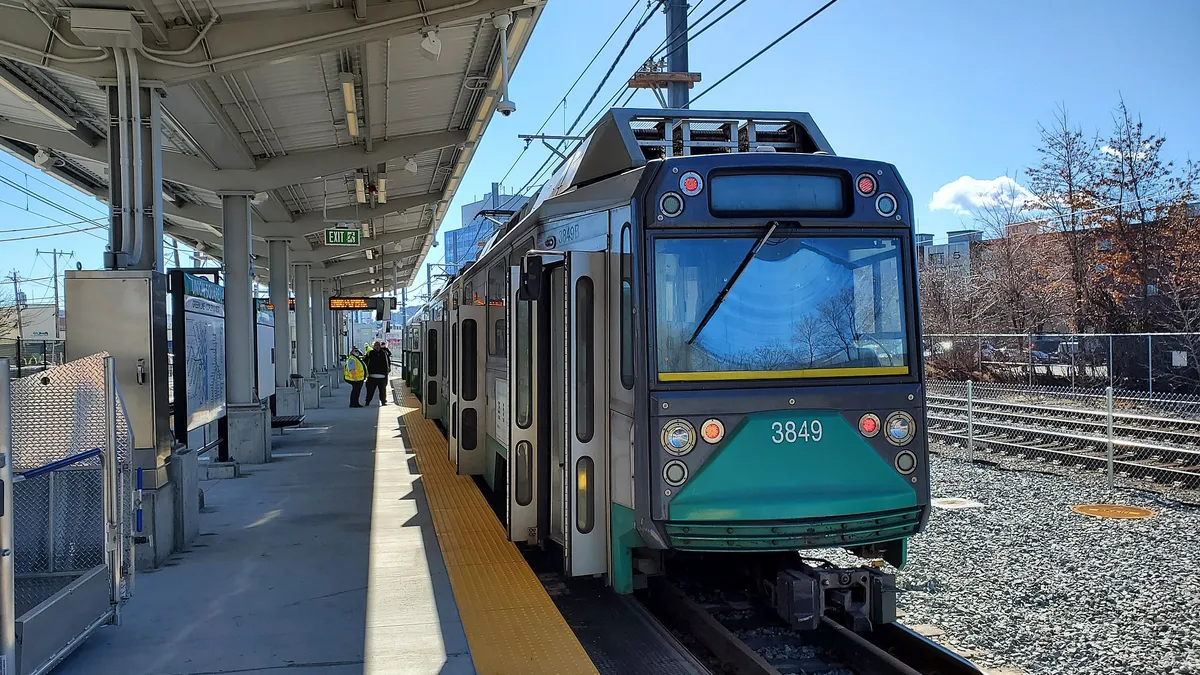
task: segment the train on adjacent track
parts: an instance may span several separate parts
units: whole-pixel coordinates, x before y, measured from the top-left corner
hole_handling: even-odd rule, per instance
[[[891,621],[895,615],[895,579],[874,565],[843,569],[807,563],[798,550],[836,547],[903,566],[909,538],[923,530],[931,508],[911,196],[894,165],[836,155],[809,114],[679,110],[612,109],[595,125],[542,189],[489,241],[474,263],[459,271],[406,328],[405,374],[427,417],[441,421],[453,465],[485,483],[512,542],[560,551],[565,575],[601,575],[618,593],[629,593],[680,555],[741,556],[772,568],[765,578],[777,610],[797,627],[815,627],[823,614],[834,614],[857,629]]]

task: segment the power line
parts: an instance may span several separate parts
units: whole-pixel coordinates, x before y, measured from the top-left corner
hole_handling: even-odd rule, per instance
[[[52,237],[61,236],[77,233],[90,234],[90,231],[100,229],[105,226],[93,226],[93,227],[81,229],[75,229],[71,232],[59,232],[47,234],[18,237],[12,238],[0,239],[0,243],[14,242],[48,238]],[[102,239],[104,237],[96,237]]]
[[[839,0],[829,0],[828,2],[813,12],[801,21],[717,81],[700,92],[692,98],[688,106],[701,98],[706,94],[721,84],[769,50],[837,2]]]

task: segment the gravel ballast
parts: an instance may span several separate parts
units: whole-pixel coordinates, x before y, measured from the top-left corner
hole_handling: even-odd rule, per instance
[[[897,575],[904,624],[931,624],[946,631],[946,641],[986,654],[975,661],[986,667],[1012,666],[1032,675],[1200,675],[1200,509],[1169,502],[1129,490],[1108,491],[1105,487],[1029,472],[1006,471],[936,456],[931,465],[934,498],[966,498],[983,504],[978,508],[934,509],[927,531],[910,541],[909,565]],[[1073,504],[1116,503],[1153,509],[1157,515],[1145,520],[1102,519],[1072,512]]]

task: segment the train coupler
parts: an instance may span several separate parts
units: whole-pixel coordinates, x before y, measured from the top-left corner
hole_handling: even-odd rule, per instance
[[[896,618],[896,593],[895,576],[871,567],[854,568],[814,567],[802,564],[798,568],[786,569],[778,572],[775,586],[771,594],[776,612],[796,630],[813,630],[819,627],[824,616],[829,616],[857,633],[869,632],[873,626],[894,622]]]

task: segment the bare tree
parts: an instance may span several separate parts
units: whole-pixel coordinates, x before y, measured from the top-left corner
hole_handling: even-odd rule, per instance
[[[801,347],[800,354],[807,353],[808,368],[814,364],[817,347],[825,343],[825,338],[822,333],[823,325],[822,320],[817,316],[809,314],[794,325],[794,338],[797,345]]]
[[[1096,200],[1105,205],[1094,216],[1104,238],[1105,248],[1098,256],[1103,268],[1101,279],[1114,302],[1108,328],[1153,330],[1150,297],[1156,293],[1164,253],[1173,242],[1162,228],[1151,225],[1166,216],[1185,187],[1186,179],[1175,174],[1173,163],[1164,160],[1160,153],[1166,138],[1147,133],[1139,116],[1132,114],[1122,99],[1113,113],[1113,131],[1101,149],[1100,173],[1095,188]]]
[[[990,296],[991,302],[988,313],[992,324],[1006,332],[1026,333],[1046,330],[1046,326],[1063,317],[1070,273],[1058,251],[1060,242],[1026,217],[1029,198],[1013,180],[1000,190],[993,202],[983,207],[976,215],[977,224],[991,238],[986,247],[986,254],[980,257],[978,285]]]
[[[1088,214],[1095,205],[1098,173],[1098,139],[1086,138],[1080,128],[1072,124],[1065,106],[1059,106],[1049,127],[1039,124],[1040,143],[1037,149],[1041,159],[1037,165],[1027,170],[1030,190],[1035,198],[1034,207],[1045,213],[1052,228],[1058,232],[1062,248],[1067,255],[1073,299],[1071,325],[1077,332],[1093,329],[1094,313],[1089,312],[1095,272],[1095,243],[1088,233],[1090,226]]]
[[[831,340],[837,342],[845,352],[848,360],[853,360],[857,333],[853,288],[843,288],[835,293],[819,306],[819,310],[822,322]]]

